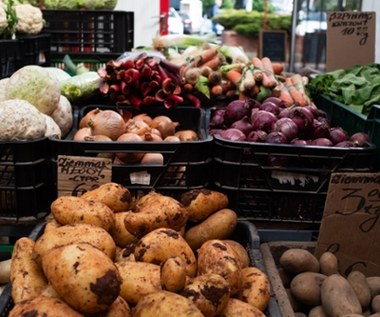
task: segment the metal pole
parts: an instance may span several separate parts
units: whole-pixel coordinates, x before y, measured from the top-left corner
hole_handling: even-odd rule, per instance
[[[298,2],[297,0],[293,0],[293,5],[292,22],[291,41],[291,46],[289,62],[289,72],[294,72],[295,55],[296,37],[296,28],[297,20],[298,6]]]

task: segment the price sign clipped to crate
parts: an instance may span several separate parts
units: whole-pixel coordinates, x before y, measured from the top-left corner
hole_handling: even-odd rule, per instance
[[[325,251],[331,251],[337,256],[339,263],[339,269],[342,274],[346,274],[353,270],[359,270],[367,276],[380,275],[380,177],[380,173],[333,173],[331,176],[323,215],[315,253],[318,258]]]
[[[112,160],[108,158],[91,157],[69,156],[59,155],[57,162],[57,178],[58,196],[68,195],[73,196],[79,196],[88,191],[96,188],[105,183],[111,182],[112,174]]]

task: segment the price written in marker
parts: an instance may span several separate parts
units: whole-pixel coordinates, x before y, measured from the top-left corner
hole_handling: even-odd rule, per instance
[[[79,196],[88,191],[96,188],[105,183],[111,182],[112,176],[112,163],[111,159],[91,157],[65,156],[58,156],[57,161],[57,178],[58,196],[66,195]]]

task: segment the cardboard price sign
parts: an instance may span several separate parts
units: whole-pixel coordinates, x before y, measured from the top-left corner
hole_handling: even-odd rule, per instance
[[[342,274],[346,274],[353,270],[359,270],[367,276],[380,275],[380,173],[333,173],[331,176],[326,200],[324,213],[321,222],[320,231],[315,251],[315,255],[319,258],[322,253],[326,251],[331,251],[337,256],[339,263],[339,269]]]
[[[105,183],[111,182],[112,176],[112,160],[105,158],[71,156],[61,156],[63,155],[57,157],[57,178],[58,196],[66,195],[75,196],[79,196],[88,191],[96,188]]]
[[[327,12],[326,64],[326,70],[331,71],[342,68],[349,68],[358,65],[362,65],[374,63],[375,59],[376,21],[376,12],[371,12],[343,11],[345,12]]]

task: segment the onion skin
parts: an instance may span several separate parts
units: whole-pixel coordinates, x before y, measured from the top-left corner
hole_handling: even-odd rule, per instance
[[[219,135],[223,138],[227,140],[236,141],[245,141],[246,139],[246,138],[245,134],[241,131],[237,129],[233,128],[231,128],[224,130],[220,131]]]
[[[371,141],[369,135],[363,132],[357,132],[352,135],[351,134],[350,141],[352,141],[353,142],[355,146],[359,147],[363,147],[364,146]]]
[[[178,122],[174,122],[167,116],[161,115],[153,118],[151,124],[149,125],[153,128],[157,129],[161,134],[161,136],[164,140],[167,136],[171,135],[174,135],[179,124]]]
[[[251,131],[251,133],[249,133],[247,137],[247,141],[252,142],[257,142],[261,143],[265,142],[267,135],[268,134],[264,131],[260,130],[253,130],[255,131]]]
[[[329,138],[332,142],[334,145],[344,141],[346,141],[350,138],[349,137],[346,131],[339,127],[334,127],[329,129]]]
[[[280,108],[273,102],[265,100],[261,105],[259,109],[261,110],[265,110],[266,111],[271,112],[277,116],[278,116],[280,112]]]
[[[162,154],[160,153],[145,153],[142,158],[140,162],[140,164],[145,165],[163,165],[164,163],[164,158]]]
[[[89,127],[88,123],[90,119],[92,119],[94,115],[95,115],[101,111],[99,108],[95,108],[97,109],[93,109],[90,111],[83,117],[82,118],[79,123],[79,127],[80,129],[85,127]]]
[[[253,131],[253,127],[249,120],[250,119],[246,116],[239,120],[234,122],[231,126],[231,128],[235,128],[243,132],[246,136],[252,131]]]
[[[92,134],[95,135],[99,134],[101,135],[105,135],[109,137],[113,140],[119,139],[117,138],[124,133],[125,129],[125,123],[123,118],[118,112],[111,110],[104,110],[97,113],[88,121],[88,125],[90,126]]]
[[[91,135],[89,136],[85,136],[84,141],[93,142],[112,142],[112,139],[107,136],[103,135]]]
[[[231,102],[226,106],[224,114],[224,121],[227,126],[230,126],[232,123],[241,119],[245,116],[249,116],[250,114],[250,109],[249,104],[244,101],[246,100],[242,100],[238,99]]]
[[[224,117],[225,109],[216,109],[212,114],[212,116],[209,124],[210,128],[222,128],[224,125]]]
[[[288,142],[288,140],[286,136],[281,132],[273,131],[268,134],[265,141],[266,143],[277,144],[287,144]]]
[[[127,121],[125,125],[125,133],[135,133],[140,135],[144,135],[149,129],[150,131],[150,126],[144,121],[140,119],[141,120],[131,119]]]
[[[199,140],[199,136],[198,135],[195,131],[191,130],[183,130],[176,132],[174,136],[178,137],[180,140],[181,141],[195,141]]]
[[[118,152],[117,154],[116,152],[116,157],[121,161],[125,163],[139,163],[142,158],[144,155],[144,153],[136,152]],[[121,135],[120,135],[116,142],[144,142],[144,138],[139,135],[134,133],[125,133]]]
[[[319,146],[333,146],[333,144],[331,140],[327,138],[317,138],[319,139],[315,139],[310,142],[310,145]]]
[[[73,139],[75,141],[85,141],[85,138],[88,137],[92,136],[91,132],[91,128],[89,127],[83,127],[85,128],[81,128],[74,134]]]
[[[274,124],[273,131],[276,132],[280,132],[284,134],[288,141],[288,142],[292,140],[297,137],[298,133],[298,128],[294,121],[289,118],[285,117],[277,120]]]
[[[262,130],[266,132],[271,132],[273,129],[274,124],[277,119],[277,117],[272,113],[264,110],[260,110],[256,112],[251,116],[251,123],[255,131],[256,130]]]

